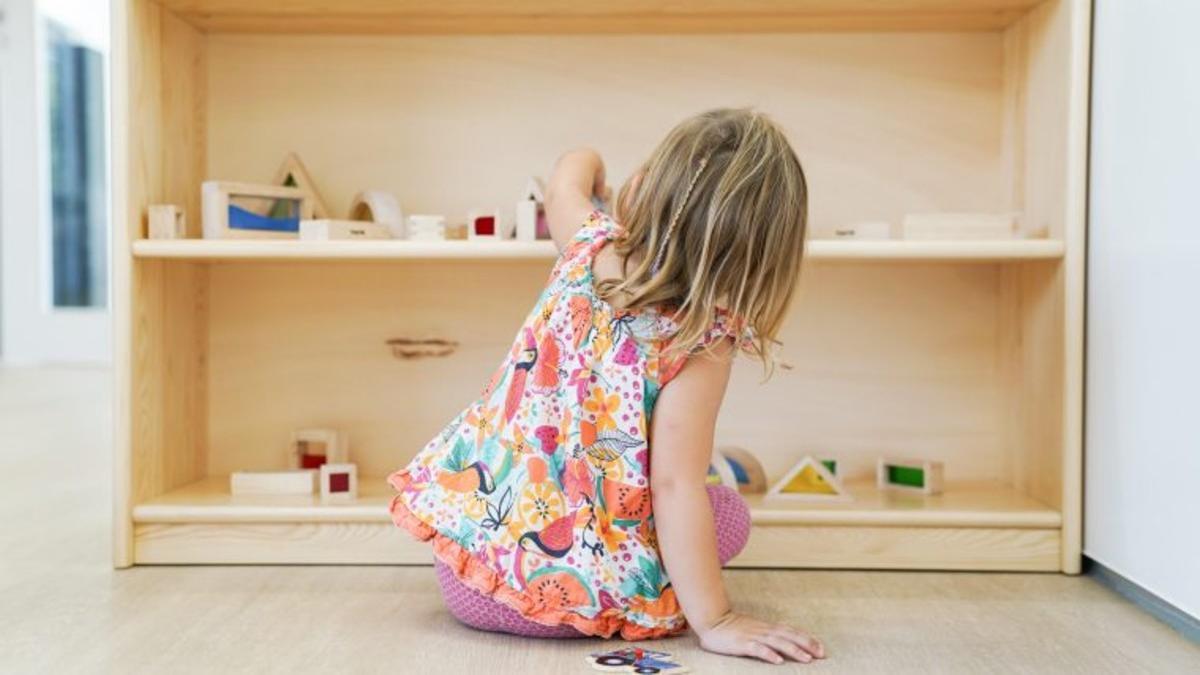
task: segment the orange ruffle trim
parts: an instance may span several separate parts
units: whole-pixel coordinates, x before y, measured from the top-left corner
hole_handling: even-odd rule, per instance
[[[394,523],[421,541],[431,541],[435,556],[449,567],[458,579],[471,588],[513,609],[530,621],[549,626],[568,625],[584,634],[609,638],[617,634],[623,639],[631,641],[660,638],[681,632],[686,626],[651,628],[634,623],[620,616],[606,615],[589,618],[567,609],[548,607],[529,594],[511,587],[494,571],[455,541],[445,536],[413,514],[401,500],[403,494],[397,494],[390,502],[389,510]],[[388,481],[398,492],[404,492],[411,482],[407,470],[400,470],[388,477]]]

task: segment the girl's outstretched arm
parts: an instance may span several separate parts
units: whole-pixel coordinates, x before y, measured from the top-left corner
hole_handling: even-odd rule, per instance
[[[566,153],[559,158],[546,187],[544,207],[551,235],[559,251],[563,249],[595,208],[591,197],[606,198],[605,171],[602,159],[596,151],[589,149],[578,149]]]
[[[760,620],[732,612],[723,584],[718,559],[713,516],[704,481],[711,460],[715,425],[730,373],[733,349],[729,341],[724,341],[712,353],[692,356],[676,377],[664,387],[656,403],[651,424],[650,476],[653,512],[663,562],[686,617],[698,635],[703,649],[719,653],[754,657],[777,664],[789,659],[805,662],[824,657],[824,648],[816,639],[792,627]]]

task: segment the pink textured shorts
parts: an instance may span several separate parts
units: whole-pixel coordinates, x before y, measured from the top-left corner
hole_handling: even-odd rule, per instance
[[[549,626],[536,623],[524,618],[516,611],[470,588],[457,579],[449,567],[440,561],[435,561],[435,572],[448,610],[461,623],[480,630],[508,633],[528,637],[561,638],[586,636],[568,626]],[[750,510],[737,491],[725,486],[710,486],[708,492],[716,527],[718,556],[722,566],[744,549],[750,531]]]

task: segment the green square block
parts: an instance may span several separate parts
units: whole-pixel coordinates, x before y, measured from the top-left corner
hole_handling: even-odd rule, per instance
[[[925,488],[925,473],[924,469],[920,467],[900,466],[890,465],[886,467],[887,471],[886,475],[888,484],[905,486],[917,488]]]

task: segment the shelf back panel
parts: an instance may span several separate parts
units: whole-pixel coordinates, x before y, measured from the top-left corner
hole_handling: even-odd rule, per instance
[[[291,430],[303,427],[342,427],[350,433],[353,457],[364,475],[383,475],[400,467],[478,394],[505,354],[544,283],[549,265],[472,262],[463,264],[357,265],[342,263],[294,265],[212,265],[209,273],[208,422],[210,476],[240,469],[269,469],[283,464]],[[759,454],[771,475],[781,474],[803,453],[843,457],[845,475],[868,476],[878,454],[946,460],[948,480],[1009,480],[1003,434],[1007,401],[998,353],[1001,283],[1000,265],[853,265],[809,268],[782,338],[786,363],[765,385],[760,363],[739,361],[719,423],[718,442],[741,445]],[[445,338],[461,343],[450,357],[405,361],[394,358],[384,342],[394,337]]]
[[[207,172],[208,178],[268,182],[289,150],[298,152],[334,214],[345,216],[357,191],[378,188],[395,193],[407,213],[439,213],[463,223],[469,210],[498,208],[510,219],[529,175],[547,175],[561,152],[584,144],[599,148],[608,163],[609,180],[615,188],[640,165],[675,122],[715,106],[752,106],[773,116],[787,132],[807,172],[813,231],[828,231],[851,222],[873,220],[897,222],[908,212],[953,211],[1005,212],[1012,209],[1005,173],[1002,38],[1000,33],[619,36],[391,37],[210,35],[208,39]]]

